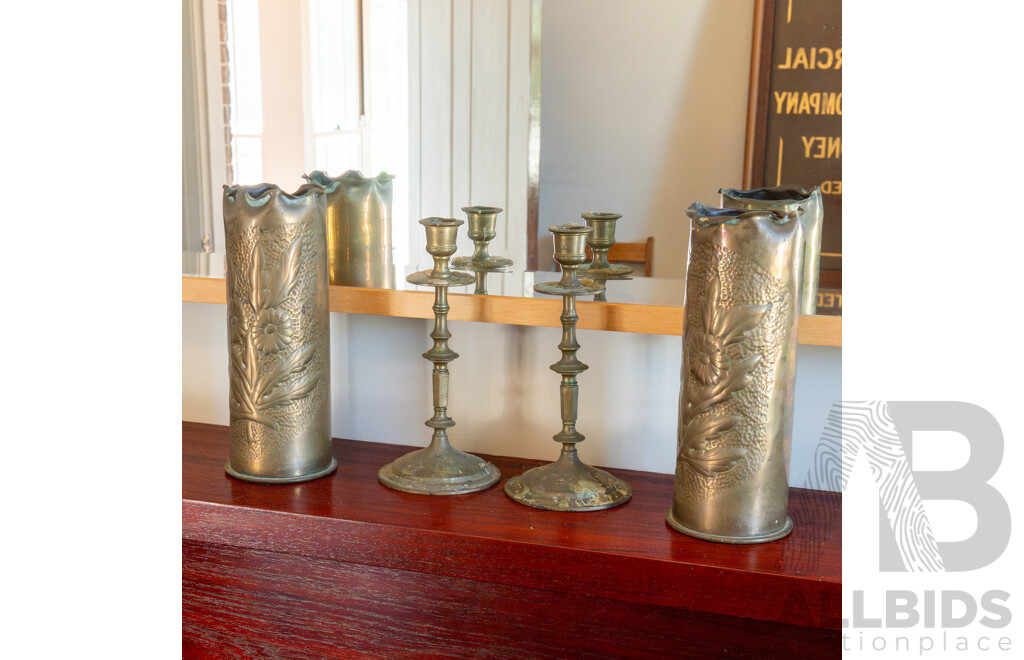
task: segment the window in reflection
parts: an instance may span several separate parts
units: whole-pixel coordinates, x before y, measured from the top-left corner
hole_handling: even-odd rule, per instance
[[[254,183],[263,181],[262,152],[262,136],[263,128],[259,4],[258,0],[226,0],[226,25],[222,26],[222,35],[226,35],[226,48],[221,49],[222,67],[227,73],[225,86],[229,96],[227,130],[229,138],[226,145],[228,150],[226,179],[232,183]],[[228,56],[228,61],[223,61],[224,54]]]
[[[357,0],[310,0],[310,52],[312,91],[312,112],[316,167],[335,175],[354,164],[362,162],[361,118],[363,110],[360,46],[359,4]]]
[[[336,177],[348,170],[359,170],[369,177],[385,171],[396,176],[391,218],[395,227],[404,227],[408,222],[409,151],[408,138],[408,95],[407,0],[310,0],[310,59],[312,90],[312,125],[316,168]],[[394,236],[394,261],[404,264],[408,256],[408,232],[395,231]]]

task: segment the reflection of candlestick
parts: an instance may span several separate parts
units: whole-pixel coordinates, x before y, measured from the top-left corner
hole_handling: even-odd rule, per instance
[[[474,206],[461,209],[466,212],[469,220],[469,228],[467,234],[474,242],[474,253],[472,257],[458,257],[452,260],[452,266],[459,268],[466,268],[477,272],[506,270],[514,264],[510,258],[491,256],[489,252],[489,243],[496,235],[496,223],[497,215],[503,211],[498,207]]]
[[[590,275],[594,282],[601,285],[606,285],[607,281],[620,280],[632,280],[633,278],[628,276],[622,275],[617,276],[613,275],[601,274],[600,272],[584,271],[584,273]],[[594,301],[601,302],[607,302],[606,289],[594,295]]]
[[[464,221],[453,219],[429,218],[419,222],[426,227],[427,249],[434,261],[434,269],[417,272],[407,277],[409,283],[435,287],[435,327],[430,335],[435,345],[422,356],[434,364],[432,376],[434,416],[424,424],[434,429],[429,447],[409,453],[380,469],[378,477],[383,484],[400,491],[424,494],[458,494],[479,491],[496,484],[500,477],[498,469],[490,463],[470,454],[454,449],[449,442],[447,432],[455,423],[447,414],[449,370],[447,364],[459,357],[447,344],[451,336],[447,324],[448,305],[447,292],[449,286],[463,286],[474,282],[475,277],[467,273],[449,270],[449,259],[455,251],[457,230]]]
[[[486,285],[487,271],[479,271],[475,273],[476,281],[476,286],[473,294],[482,295],[487,295],[488,293]]]
[[[624,503],[630,499],[632,492],[628,484],[605,471],[585,464],[578,457],[576,445],[586,438],[575,429],[578,412],[578,389],[577,376],[589,367],[577,359],[576,354],[580,347],[576,335],[577,316],[575,307],[576,295],[599,294],[605,287],[588,280],[579,281],[577,269],[586,259],[584,247],[586,237],[592,232],[592,228],[573,225],[559,225],[548,228],[554,236],[554,257],[562,269],[562,279],[558,282],[536,284],[536,292],[563,296],[563,310],[561,316],[563,331],[559,348],[563,357],[550,368],[561,376],[560,392],[562,431],[554,436],[554,440],[562,444],[561,454],[556,462],[534,468],[508,480],[505,486],[505,494],[519,503],[537,508],[560,511],[590,511],[610,508]]]
[[[623,276],[633,272],[633,268],[623,265],[611,265],[608,260],[608,252],[615,243],[615,229],[617,220],[621,218],[620,214],[601,212],[590,212],[581,214],[582,217],[593,231],[586,239],[587,245],[593,250],[593,259],[591,264],[581,267],[580,271],[592,277],[596,275]]]

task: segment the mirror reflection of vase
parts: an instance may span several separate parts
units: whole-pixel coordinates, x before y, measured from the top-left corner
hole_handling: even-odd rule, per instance
[[[327,235],[330,284],[374,288],[394,288],[395,276],[392,252],[392,223],[393,175],[382,172],[377,177],[364,177],[361,172],[350,170],[337,177],[331,177],[325,172],[318,170],[302,177],[308,181],[322,186],[326,189],[327,209]]]

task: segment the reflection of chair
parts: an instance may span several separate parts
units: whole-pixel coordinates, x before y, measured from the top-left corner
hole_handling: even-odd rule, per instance
[[[654,238],[649,236],[645,242],[631,243],[615,243],[608,252],[608,261],[613,264],[624,262],[640,264],[644,266],[643,275],[650,277],[652,273]],[[592,252],[588,245],[587,250],[587,259],[593,259]]]

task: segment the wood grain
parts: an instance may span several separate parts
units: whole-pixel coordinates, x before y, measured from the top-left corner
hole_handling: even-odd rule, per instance
[[[819,657],[838,648],[839,631],[817,630],[681,611],[662,607],[482,582],[462,577],[443,577],[263,551],[187,541],[183,542],[183,658],[425,658],[679,658],[735,657],[768,658]]]
[[[734,546],[704,542],[673,532],[663,520],[671,501],[672,476],[614,469],[634,487],[634,498],[621,508],[584,514],[567,514],[535,510],[514,503],[502,493],[504,480],[539,462],[488,456],[502,470],[502,482],[485,492],[453,497],[418,496],[389,490],[376,482],[377,469],[410,449],[402,446],[344,440],[333,441],[339,469],[332,477],[293,486],[269,486],[245,483],[226,476],[222,467],[229,451],[227,427],[183,423],[183,536],[184,540],[365,566],[556,592],[594,599],[603,599],[769,622],[839,630],[841,607],[841,511],[839,494],[793,489],[789,511],[796,525],[793,535],[775,543],[752,546]]]
[[[449,298],[459,301],[451,305],[449,320],[560,328],[561,300],[553,298],[526,298],[499,296],[484,296],[451,293]],[[684,313],[683,307],[578,301],[579,329],[590,329],[677,336],[682,336]],[[397,291],[338,286],[330,286],[329,291],[329,309],[335,312],[427,319],[433,319],[432,305],[433,293],[429,291]],[[842,347],[842,317],[826,316],[802,316],[799,322],[799,344]],[[182,302],[226,304],[226,283],[224,279],[182,276]]]

